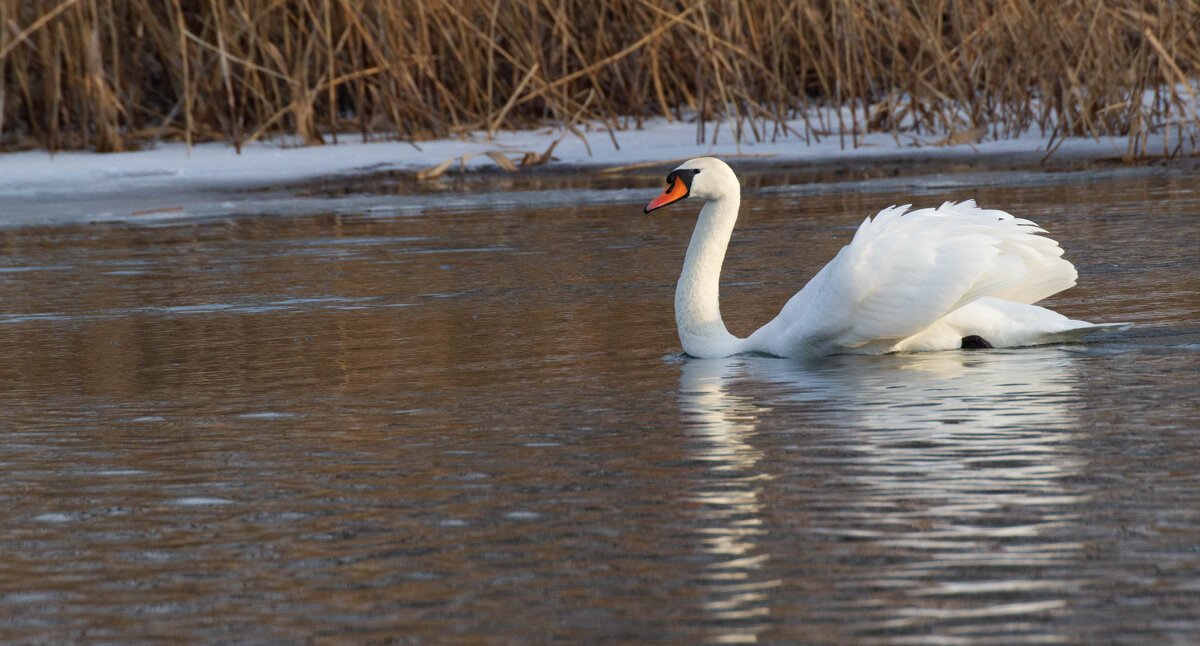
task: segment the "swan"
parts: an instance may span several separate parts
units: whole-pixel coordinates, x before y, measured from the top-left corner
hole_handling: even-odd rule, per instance
[[[885,353],[1011,347],[1075,341],[1096,331],[1128,329],[1132,323],[1095,324],[1073,319],[1032,304],[1074,285],[1077,273],[1055,240],[1039,235],[1045,230],[1003,211],[978,208],[973,200],[914,210],[909,205],[889,207],[864,220],[848,244],[786,303],[778,315],[744,339],[730,334],[722,321],[718,299],[720,271],[740,206],[740,185],[732,169],[720,159],[705,157],[688,160],[667,174],[667,189],[644,208],[645,214],[692,196],[704,201],[678,280],[674,302],[678,334],[685,353],[698,358],[718,358],[750,352],[794,359],[844,353],[881,354]]]

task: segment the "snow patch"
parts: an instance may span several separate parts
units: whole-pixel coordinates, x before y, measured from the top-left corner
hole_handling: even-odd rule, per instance
[[[801,137],[794,134],[760,142],[735,142],[728,124],[706,125],[707,141],[697,142],[697,124],[659,119],[645,122],[641,128],[615,131],[594,127],[582,138],[553,129],[498,133],[490,140],[482,133],[470,137],[424,142],[365,142],[353,135],[338,137],[339,144],[311,147],[285,147],[278,143],[256,142],[243,146],[240,154],[228,143],[204,143],[188,149],[183,143],[166,143],[144,151],[103,154],[75,151],[52,154],[36,151],[0,154],[0,226],[100,222],[129,222],[141,225],[226,216],[232,213],[293,212],[295,208],[308,209],[310,199],[288,194],[257,195],[245,190],[292,185],[321,178],[361,175],[381,171],[419,171],[456,158],[451,170],[498,167],[488,152],[499,152],[518,162],[525,153],[541,154],[554,145],[550,166],[610,167],[658,162],[668,169],[674,161],[699,156],[755,156],[783,164],[880,159],[931,159],[968,154],[1045,154],[1047,139],[1034,133],[1007,140],[941,146],[915,145],[913,137],[876,133],[859,136],[856,148],[850,136]],[[1112,156],[1126,153],[1127,141],[1119,140],[1068,139],[1054,142],[1057,155]],[[385,201],[368,199],[352,208],[385,210],[401,208],[394,199]],[[793,132],[805,132],[803,121],[789,123]]]

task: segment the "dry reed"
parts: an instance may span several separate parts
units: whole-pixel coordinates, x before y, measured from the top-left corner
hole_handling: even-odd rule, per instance
[[[418,140],[466,132],[554,125],[569,129],[584,121],[625,129],[650,116],[718,122],[718,132],[698,130],[698,136],[762,140],[789,134],[807,138],[836,134],[850,146],[861,133],[876,131],[914,138],[957,132],[1003,138],[1033,127],[1054,135],[1127,136],[1130,154],[1144,154],[1160,140],[1167,155],[1200,136],[1195,94],[1200,66],[1200,0],[823,0],[75,0],[0,0],[0,148],[127,150],[159,140],[248,142],[284,134],[311,146],[346,132]],[[818,107],[847,107],[825,121],[809,116]],[[807,118],[799,132],[788,133],[787,119]]]

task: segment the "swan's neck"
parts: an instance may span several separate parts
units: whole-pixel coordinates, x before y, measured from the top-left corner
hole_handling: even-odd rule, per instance
[[[686,253],[682,273],[677,284],[675,299],[675,310],[678,331],[683,348],[689,355],[704,358],[724,357],[740,351],[741,340],[729,333],[722,320],[719,307],[719,284],[720,272],[738,212],[740,200],[737,190],[725,196],[708,202],[703,207]]]

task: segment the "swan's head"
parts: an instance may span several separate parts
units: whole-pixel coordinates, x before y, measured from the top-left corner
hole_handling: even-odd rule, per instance
[[[645,207],[644,212],[648,213],[654,210],[689,197],[696,197],[706,201],[718,199],[739,193],[740,187],[735,175],[731,168],[721,160],[710,157],[702,157],[689,160],[671,171],[666,177],[667,187],[664,192]]]

